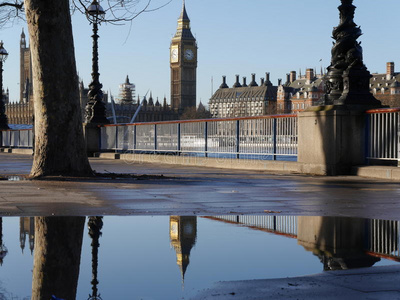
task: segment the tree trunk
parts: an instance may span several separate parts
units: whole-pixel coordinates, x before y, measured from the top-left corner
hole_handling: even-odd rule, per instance
[[[50,175],[59,175],[82,176],[91,175],[92,171],[87,158],[82,127],[82,119],[79,98],[78,79],[76,69],[72,31],[71,19],[68,0],[49,1],[45,0],[25,0],[25,9],[29,32],[33,72],[33,91],[35,119],[35,150],[31,176],[36,177]]]
[[[84,227],[85,221],[85,217],[35,217],[35,239],[34,260],[32,284],[32,300],[36,300],[51,299],[52,295],[60,299],[73,300],[76,296],[79,274],[81,251]]]

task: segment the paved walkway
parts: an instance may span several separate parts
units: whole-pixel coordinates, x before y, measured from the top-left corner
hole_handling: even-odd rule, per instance
[[[0,181],[0,215],[89,215],[97,214],[120,215],[142,214],[165,215],[183,215],[246,214],[254,214],[277,213],[285,215],[354,216],[370,218],[400,219],[400,183],[352,176],[327,177],[279,174],[275,174],[258,171],[247,171],[152,164],[151,163],[129,164],[121,160],[111,160],[95,158],[90,161],[92,166],[97,172],[106,172],[164,175],[164,178],[144,180],[126,179],[96,179],[57,181]],[[0,175],[29,174],[32,156],[14,154],[0,153]]]
[[[211,288],[199,293],[193,300],[211,299],[214,300],[233,300],[238,299],[242,300],[269,299],[305,299],[309,300],[332,299],[351,300],[360,299],[382,299],[387,300],[400,299],[400,267],[396,266],[389,266],[387,267],[378,267],[363,269],[359,269],[336,271],[332,271],[314,275],[301,277],[277,279],[225,282],[221,282],[216,284]]]

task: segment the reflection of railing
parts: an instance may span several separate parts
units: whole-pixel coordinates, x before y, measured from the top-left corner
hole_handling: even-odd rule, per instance
[[[368,243],[368,247],[367,251],[372,254],[377,256],[391,259],[395,260],[400,261],[399,229],[399,221],[377,220],[368,220],[368,230],[369,236]]]
[[[243,225],[251,228],[265,231],[294,238],[298,237],[297,236],[297,216],[254,216],[250,215],[234,216],[228,215],[226,216],[219,216],[209,217],[212,219],[230,223]]]
[[[366,220],[367,232],[362,247],[367,254],[393,260],[400,261],[400,221],[368,219]],[[248,227],[252,229],[260,230],[270,232],[275,234],[287,236],[293,238],[297,238],[298,232],[298,220],[296,216],[248,216],[244,215],[240,216],[236,215],[226,215],[222,216],[206,217],[211,219],[233,224],[237,224]]]
[[[33,138],[32,129],[21,129],[19,130],[6,130],[0,131],[0,145],[1,147],[22,148],[32,148]]]
[[[209,156],[223,155],[241,158],[268,158],[277,159],[277,156],[288,157],[297,157],[297,115],[279,115],[277,116],[267,116],[227,119],[216,119],[143,123],[119,125],[106,125],[101,128],[101,151],[122,151],[163,153],[191,154]]]
[[[399,116],[400,112],[400,108],[395,108],[393,109],[376,109],[367,111],[367,124],[368,146],[367,158],[375,160],[395,160],[400,161],[400,122]]]

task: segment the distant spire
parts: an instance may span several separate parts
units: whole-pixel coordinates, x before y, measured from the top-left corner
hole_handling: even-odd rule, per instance
[[[183,0],[183,2],[182,11],[180,16],[179,19],[182,20],[190,21],[190,20],[187,14],[185,4],[185,0]]]
[[[164,94],[163,108],[166,110],[168,107],[166,97]]]
[[[178,40],[184,39],[189,40],[195,40],[195,39],[190,29],[190,20],[187,13],[185,5],[185,1],[183,1],[182,11],[178,20],[178,24],[177,31],[173,39]]]
[[[126,84],[130,84],[128,74],[126,77],[126,81],[125,82]]]

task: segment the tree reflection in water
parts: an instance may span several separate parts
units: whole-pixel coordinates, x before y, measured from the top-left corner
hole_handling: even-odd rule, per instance
[[[51,299],[53,295],[62,299],[75,299],[76,295],[79,273],[85,217],[35,217],[35,243],[34,260],[32,284],[32,300]]]

